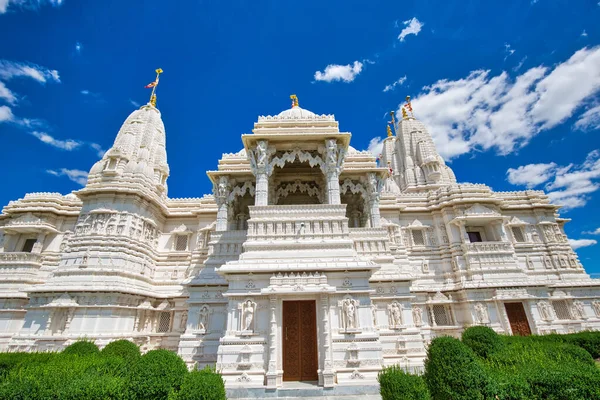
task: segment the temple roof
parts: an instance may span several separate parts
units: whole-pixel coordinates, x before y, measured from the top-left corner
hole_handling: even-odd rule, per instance
[[[278,118],[293,119],[304,119],[315,118],[316,114],[308,110],[302,108],[298,106],[292,106],[292,108],[285,110],[278,114]]]

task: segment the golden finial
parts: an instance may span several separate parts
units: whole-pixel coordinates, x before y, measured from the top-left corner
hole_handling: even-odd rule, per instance
[[[298,107],[299,105],[298,97],[294,94],[290,95],[290,97],[292,101],[292,107]]]
[[[414,117],[413,112],[412,106],[411,103],[410,96],[406,96],[406,102],[405,107],[411,115],[409,116]]]
[[[386,125],[387,129],[387,135],[388,137],[392,137],[393,135],[392,136],[392,131],[389,125]]]
[[[407,119],[408,117],[405,107],[403,107],[401,108],[402,112],[403,119]]]
[[[155,69],[156,75],[155,81],[154,81],[144,87],[147,88],[152,88],[152,92],[151,94],[149,103],[154,107],[156,107],[156,103],[157,97],[155,93],[156,92],[156,88],[159,83],[159,75],[164,72],[161,68]]]

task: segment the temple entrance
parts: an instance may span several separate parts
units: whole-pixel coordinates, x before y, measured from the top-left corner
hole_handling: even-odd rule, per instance
[[[283,301],[283,324],[282,328],[283,344],[283,381],[314,381],[318,380],[317,332],[316,325],[316,308],[315,301]]]
[[[514,303],[506,303],[504,304],[510,324],[513,335],[526,336],[531,335],[531,331],[524,308],[522,302],[518,302]]]

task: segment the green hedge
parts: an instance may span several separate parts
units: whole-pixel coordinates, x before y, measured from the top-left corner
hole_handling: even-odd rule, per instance
[[[380,384],[380,393],[383,400],[430,400],[429,392],[424,380],[421,376],[405,373],[402,369],[396,366],[385,368],[378,374],[378,381]]]
[[[102,352],[94,351],[90,343],[73,345],[59,353],[0,353],[0,399],[23,400],[200,400],[226,400],[223,380],[220,375],[209,369],[190,373],[182,359],[173,352],[165,350],[153,350],[141,357],[136,344],[124,341],[117,341],[106,346]]]
[[[76,355],[85,355],[98,354],[100,351],[97,345],[90,341],[82,340],[74,343],[66,347],[61,353],[67,354]]]
[[[504,344],[498,334],[493,330],[487,327],[481,326],[474,326],[465,330],[462,335],[462,342],[470,348],[479,356],[485,358],[489,357],[492,354],[502,349]]]

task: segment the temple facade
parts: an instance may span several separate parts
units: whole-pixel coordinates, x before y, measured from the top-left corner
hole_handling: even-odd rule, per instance
[[[484,184],[457,183],[455,175],[440,156],[424,124],[407,112],[390,130],[379,159],[367,151],[359,151],[350,146],[351,133],[341,131],[333,115],[318,115],[300,107],[294,96],[292,107],[274,116],[259,116],[250,134],[241,134],[242,150],[224,154],[215,169],[207,172],[214,192],[199,198],[168,198],[165,128],[159,111],[152,102],[133,112],[124,122],[110,150],[92,166],[86,186],[70,194],[32,193],[5,206],[0,217],[0,351],[56,351],[81,338],[92,339],[101,347],[114,340],[126,338],[140,345],[144,351],[160,348],[175,350],[191,367],[216,366],[229,387],[278,389],[286,381],[315,381],[322,387],[373,384],[383,366],[398,365],[414,373],[422,370],[428,343],[438,335],[459,335],[467,326],[486,325],[500,333],[523,335],[600,330],[600,282],[589,277],[568,242],[558,209],[542,191],[495,192]]]

